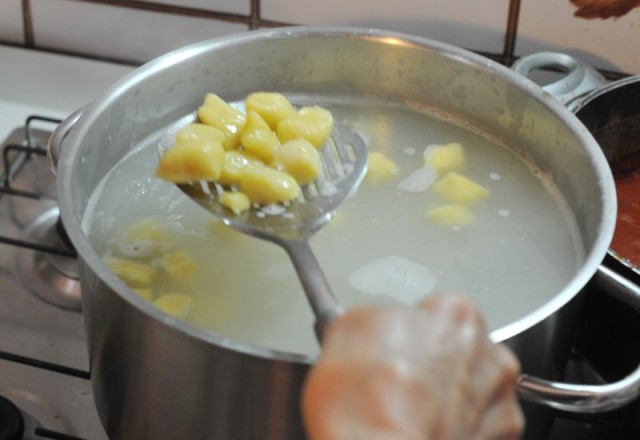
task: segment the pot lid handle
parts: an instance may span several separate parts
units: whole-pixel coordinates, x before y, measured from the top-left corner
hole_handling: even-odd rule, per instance
[[[517,384],[517,392],[523,400],[545,405],[556,409],[580,413],[591,413],[602,412],[617,409],[631,402],[640,396],[640,365],[631,374],[619,381],[601,385],[588,385],[572,384],[550,381],[526,375],[520,377]],[[604,290],[622,302],[630,306],[635,310],[640,312],[640,287],[613,271],[601,265],[598,269],[595,278],[596,283]]]
[[[561,69],[564,75],[557,81],[544,85],[542,88],[566,106],[582,96],[607,84],[609,82],[595,68],[582,62],[567,54],[552,52],[540,52],[524,56],[517,60],[511,67],[515,72],[527,77],[532,71],[541,69],[550,68]]]

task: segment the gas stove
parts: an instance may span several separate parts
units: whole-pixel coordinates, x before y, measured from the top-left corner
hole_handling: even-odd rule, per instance
[[[0,46],[0,58],[4,67],[0,81],[0,145],[3,160],[0,166],[0,439],[71,439],[100,440],[107,439],[95,409],[90,383],[90,371],[85,340],[75,253],[67,241],[56,204],[55,178],[46,155],[46,143],[51,130],[65,117],[92,100],[100,92],[133,68],[129,67]],[[600,290],[591,282],[584,291],[584,308],[576,331],[573,356],[567,368],[566,379],[571,382],[596,384],[619,379],[640,364],[640,343],[635,336],[640,330],[640,318],[637,313]],[[640,404],[634,403],[620,410],[592,416],[576,415],[558,412],[548,440],[567,439],[600,440],[636,438],[640,437]],[[615,261],[605,261],[608,265],[638,283],[637,275],[617,266]]]
[[[0,433],[9,430],[3,439],[28,439],[63,438],[106,439],[97,416],[91,393],[87,352],[85,343],[75,251],[66,244],[60,229],[55,190],[55,177],[50,169],[45,147],[49,132],[60,121],[55,118],[32,116],[6,138],[3,147],[2,185],[0,189],[0,305],[0,422]]]
[[[0,46],[0,58],[3,68],[0,78],[0,143],[2,154],[0,169],[0,439],[75,439],[98,440],[107,439],[94,406],[90,383],[89,365],[83,325],[75,252],[66,244],[59,224],[56,200],[55,178],[46,155],[46,144],[51,130],[66,116],[89,102],[98,94],[132,69],[131,67]]]

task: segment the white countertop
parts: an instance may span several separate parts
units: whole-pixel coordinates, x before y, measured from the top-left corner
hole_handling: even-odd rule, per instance
[[[99,94],[119,79],[131,71],[134,67],[122,65],[0,45],[0,118],[0,140],[4,139],[12,130],[23,124],[27,116],[34,114],[62,119],[81,107],[89,103]]]

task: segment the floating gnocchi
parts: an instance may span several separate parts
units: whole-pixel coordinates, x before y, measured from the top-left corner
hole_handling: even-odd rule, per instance
[[[431,166],[439,173],[443,174],[452,171],[457,171],[462,169],[465,167],[466,161],[464,151],[462,145],[456,142],[452,142],[444,145],[433,145],[426,148],[424,154],[425,163],[429,164]]]
[[[178,280],[185,280],[195,273],[196,269],[196,264],[186,251],[181,250],[166,255],[159,261],[160,265],[169,275],[171,277]]]
[[[396,177],[399,173],[399,168],[395,162],[380,152],[370,152],[368,155],[368,166],[366,178],[369,182],[376,183],[390,180]]]
[[[161,296],[153,301],[154,305],[170,315],[180,318],[186,317],[193,307],[193,299],[190,295],[177,293],[170,293]]]
[[[153,289],[149,288],[138,287],[140,288],[133,288],[131,289],[139,295],[139,296],[148,301],[153,301],[154,298]]]
[[[194,278],[198,271],[198,264],[185,249],[176,249],[176,236],[154,219],[148,218],[129,227],[118,241],[118,246],[111,249],[103,256],[103,260],[109,269],[129,287],[142,298],[154,304],[166,312],[177,317],[183,317],[187,315],[194,300],[191,294],[181,293],[181,291],[190,291],[189,284]],[[161,294],[168,289],[175,293],[167,294]],[[139,248],[145,251],[131,251]],[[145,246],[149,248],[151,252],[146,251]]]
[[[462,173],[466,166],[466,158],[463,146],[457,142],[452,142],[445,144],[436,144],[427,146],[423,153],[424,163],[398,183],[398,188],[403,191],[415,193],[422,193],[428,190],[445,203],[429,208],[424,216],[434,224],[442,226],[459,227],[470,225],[475,221],[475,215],[471,207],[487,198],[490,194],[489,190]],[[369,165],[368,180],[374,182],[388,180],[399,172],[393,161],[381,153],[369,153]]]
[[[328,110],[317,106],[295,108],[284,95],[272,92],[255,92],[245,98],[246,115],[215,94],[207,94],[198,110],[198,121],[187,126],[177,132],[174,146],[163,154],[156,170],[156,176],[177,184],[199,181],[215,182],[229,188],[224,194],[223,205],[237,214],[250,209],[251,204],[268,204],[288,202],[297,198],[301,192],[301,186],[317,180],[321,172],[321,162],[319,150],[333,131],[333,116]],[[233,193],[243,193],[236,197]]]
[[[426,216],[429,220],[439,225],[446,226],[466,226],[470,224],[474,221],[474,213],[466,206],[458,204],[448,204],[433,208],[427,211]]]
[[[113,257],[105,260],[105,263],[110,270],[130,287],[147,287],[151,285],[155,278],[157,273],[156,269],[146,264],[122,258]]]
[[[433,184],[432,188],[435,193],[446,200],[456,203],[466,205],[474,204],[489,197],[489,190],[465,176],[455,172],[449,172],[441,179]]]

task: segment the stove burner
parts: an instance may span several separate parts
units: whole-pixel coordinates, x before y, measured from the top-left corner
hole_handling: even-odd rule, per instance
[[[26,248],[18,248],[17,253],[17,264],[18,272],[25,286],[33,293],[45,301],[61,308],[78,311],[82,310],[77,259],[65,255],[47,252]],[[68,250],[66,235],[61,237],[60,230],[58,208],[53,208],[41,215],[26,231],[30,241],[54,248]]]
[[[25,426],[23,417],[18,407],[5,397],[0,396],[0,440],[22,440]]]

